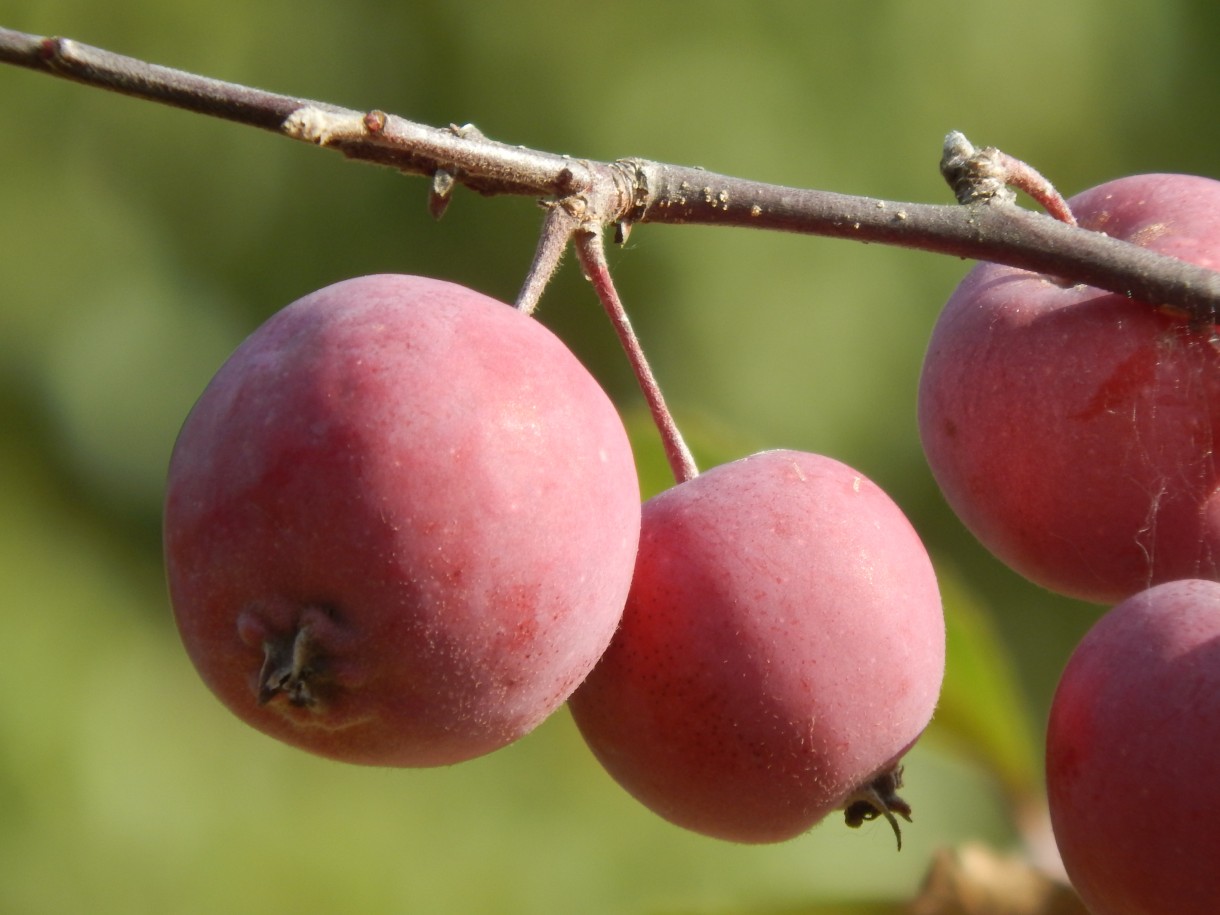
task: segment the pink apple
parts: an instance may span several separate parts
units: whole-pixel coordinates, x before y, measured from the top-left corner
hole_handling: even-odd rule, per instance
[[[832,811],[845,808],[850,825],[881,815],[907,814],[900,798],[893,797],[898,763],[928,723],[938,697],[944,666],[944,623],[934,570],[919,538],[896,505],[865,476],[830,458],[780,449],[716,467],[646,502],[636,572],[620,629],[604,657],[570,701],[573,716],[590,747],[609,773],[644,805],[677,825],[718,838],[751,843],[783,841],[804,832]]]
[[[543,326],[507,305],[453,284],[419,277],[382,275],[349,280],[308,295],[271,318],[222,367],[190,414],[173,451],[165,509],[165,551],[171,598],[183,642],[205,682],[238,717],[274,737],[324,756],[365,764],[423,766],[453,763],[497,749],[529,731],[563,703],[600,657],[620,619],[634,564],[640,513],[638,485],[628,438],[610,400],[567,348]]]
[[[1220,583],[1187,579],[1160,585],[1127,599],[1104,615],[1072,654],[1054,698],[1047,736],[1047,785],[1054,834],[1070,878],[1093,915],[1214,915],[1220,906],[1220,783],[1215,774],[1220,752]]]
[[[1215,457],[1220,430],[1220,354],[1212,326],[1196,327],[1183,318],[1126,297],[1005,266],[981,263],[972,270],[947,303],[932,335],[920,383],[919,424],[927,460],[951,508],[988,549],[1019,573],[1050,589],[1087,600],[1111,604],[1157,582],[1186,577],[1220,577],[1220,465]],[[1115,180],[1071,199],[1071,206],[1082,226],[1209,267],[1220,267],[1220,181],[1181,175],[1144,175]]]

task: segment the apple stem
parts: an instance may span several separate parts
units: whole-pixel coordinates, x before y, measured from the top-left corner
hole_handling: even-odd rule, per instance
[[[545,202],[547,212],[534,257],[524,283],[515,302],[515,307],[527,315],[532,315],[536,309],[541,295],[557,270],[563,255],[579,224],[578,220],[569,213],[560,202]]]
[[[589,279],[614,327],[647,403],[653,420],[661,436],[667,459],[676,482],[681,483],[698,476],[697,466],[667,406],[659,385],[649,365],[614,284],[607,261],[602,227],[593,225],[584,225],[575,235],[575,244],[585,275]]]
[[[988,198],[1013,199],[1009,187],[1022,191],[1044,208],[1048,215],[1070,226],[1076,226],[1077,222],[1066,201],[1049,180],[1028,164],[994,147],[975,148],[961,132],[954,131],[946,136],[940,169],[961,204],[967,204]]]

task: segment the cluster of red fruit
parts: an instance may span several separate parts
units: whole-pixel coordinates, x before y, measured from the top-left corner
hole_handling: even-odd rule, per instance
[[[185,646],[209,687],[242,719],[273,736],[327,757],[366,764],[420,766],[450,764],[504,747],[566,703],[598,760],[630,793],[670,821],[706,834],[747,843],[785,840],[839,808],[851,823],[909,813],[897,793],[901,759],[931,718],[944,668],[944,629],[935,577],[922,543],[894,503],[864,476],[829,458],[789,451],[763,452],[684,481],[641,506],[633,456],[614,405],[561,342],[524,313],[455,285],[417,277],[375,276],[340,283],[305,297],[270,319],[224,365],[188,418],[171,461],[164,534],[171,596]],[[986,546],[1023,575],[1061,593],[1116,606],[1084,641],[1065,672],[1049,723],[1047,776],[1054,827],[1070,876],[1095,912],[1212,912],[1220,881],[1187,864],[1219,843],[1220,785],[1210,769],[1220,750],[1220,520],[1214,438],[1220,435],[1220,355],[1213,324],[1049,277],[984,263],[956,291],[935,328],[921,381],[919,425],[930,465],[951,506]],[[1081,225],[1210,267],[1220,262],[1220,183],[1182,176],[1140,176],[1103,185],[1071,201]]]
[[[620,418],[604,392],[565,346],[538,322],[514,308],[458,286],[420,277],[380,275],[342,282],[307,296],[270,318],[222,367],[188,417],[172,456],[165,512],[165,548],[172,602],[185,646],[206,683],[240,719],[282,740],[330,758],[374,765],[429,766],[454,763],[496,750],[527,733],[566,702],[597,759],[636,798],[676,824],[725,839],[758,843],[792,838],[837,808],[850,823],[910,813],[898,794],[900,761],[932,716],[944,669],[944,624],[934,571],[921,541],[897,506],[864,476],[829,458],[789,451],[763,452],[695,476],[641,505],[634,458]]]
[[[1050,590],[1113,606],[1073,653],[1054,698],[1047,737],[1047,784],[1054,833],[1070,878],[1095,915],[1216,913],[1220,908],[1220,870],[1199,864],[1220,850],[1220,651],[1220,459],[1220,348],[1214,322],[1201,322],[1119,296],[987,263],[976,267],[951,298],[934,331],[921,382],[919,426],[930,465],[949,503],[981,542],[1012,568]],[[1074,198],[1070,205],[1081,225],[1211,268],[1220,268],[1220,182],[1181,175],[1146,175],[1110,182]]]

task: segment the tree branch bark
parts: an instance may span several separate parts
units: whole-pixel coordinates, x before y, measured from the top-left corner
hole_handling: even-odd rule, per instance
[[[153,64],[62,38],[48,38],[0,28],[0,60],[74,81],[272,131],[341,151],[346,156],[433,178],[433,211],[442,210],[453,182],[485,194],[519,194],[561,200],[589,226],[618,225],[622,235],[636,223],[703,224],[784,231],[914,248],[958,257],[992,261],[1098,287],[1156,305],[1175,307],[1210,325],[1220,311],[1220,274],[1020,207],[1001,198],[949,205],[905,203],[769,184],[641,159],[626,159],[611,163],[580,160],[489,140],[471,126],[435,128],[379,111],[360,112],[324,103],[259,90]]]

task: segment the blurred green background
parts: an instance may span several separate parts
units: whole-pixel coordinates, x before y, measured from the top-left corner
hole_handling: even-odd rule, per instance
[[[511,301],[527,269],[541,216],[531,201],[458,195],[440,224],[425,213],[426,184],[262,132],[3,67],[0,71],[0,628],[0,911],[16,913],[561,912],[777,912],[821,902],[909,898],[936,848],[974,839],[1015,847],[1014,804],[1036,803],[1041,726],[1059,668],[1097,609],[1054,598],[1008,573],[971,541],[943,504],[922,460],[913,417],[920,358],[936,312],[968,265],[949,258],[847,242],[712,228],[641,226],[612,257],[621,291],[670,400],[705,465],[776,445],[825,452],[855,466],[889,490],[927,540],[944,582],[951,620],[950,669],[942,712],[906,767],[914,818],[899,855],[884,821],[853,832],[831,821],[787,845],[743,848],[688,834],[657,819],[616,788],[585,751],[565,711],[511,749],[448,770],[370,771],[314,759],[245,729],[204,691],[176,641],[164,593],[158,545],[163,468],[180,422],[218,364],[264,317],[306,292],[345,277],[383,270],[444,276]],[[901,2],[405,2],[168,4],[151,0],[0,0],[0,26],[77,40],[220,78],[358,108],[379,107],[432,125],[473,122],[492,138],[597,160],[636,155],[764,180],[906,200],[950,202],[936,169],[942,137],[951,128],[1033,162],[1068,194],[1124,173],[1159,170],[1220,176],[1214,103],[1220,83],[1220,6],[1170,0],[995,3]],[[647,488],[665,485],[632,379],[592,293],[569,261],[544,298],[539,317],[565,338],[633,419]]]

